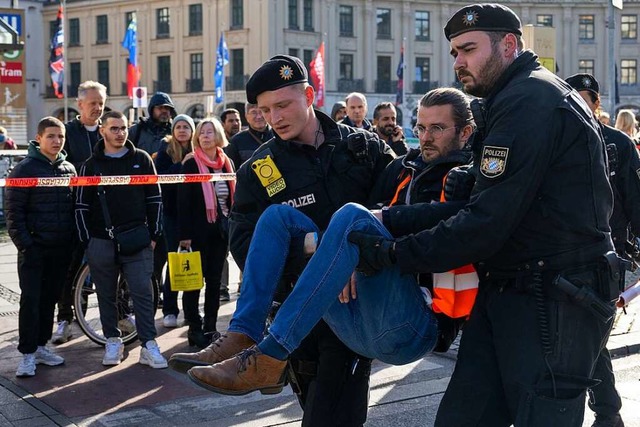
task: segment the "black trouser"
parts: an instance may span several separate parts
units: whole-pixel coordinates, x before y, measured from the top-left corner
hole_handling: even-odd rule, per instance
[[[162,288],[163,280],[162,272],[167,261],[167,253],[168,251],[166,238],[163,233],[158,239],[154,248],[153,267],[153,273],[156,279],[156,283]],[[163,290],[160,287],[159,291]]]
[[[438,410],[435,427],[478,426],[504,427],[514,424],[519,427],[545,426],[582,427],[586,390],[595,384],[591,377],[593,367],[612,327],[612,320],[605,322],[583,307],[567,299],[546,279],[541,287],[542,293],[537,295],[535,286],[518,287],[515,280],[481,280],[479,292],[469,320],[464,326],[456,367]],[[596,271],[582,273],[579,283],[593,289],[602,289],[600,274]],[[576,284],[578,275],[565,277]],[[517,283],[528,285],[526,277]]]
[[[224,262],[228,254],[228,241],[222,237],[219,228],[216,224],[209,224],[205,230],[201,230],[201,234],[197,239],[192,241],[192,251],[200,251],[203,273],[205,283],[204,324],[204,328],[205,332],[209,332],[216,331],[216,325],[219,307],[220,289],[221,278]],[[201,290],[184,292],[182,300],[184,316],[187,323],[197,326],[203,323],[199,313],[198,304]]]
[[[19,339],[18,350],[24,354],[34,353],[38,346],[44,346],[51,337],[53,324],[55,305],[61,293],[69,266],[71,255],[71,249],[67,241],[66,245],[47,247],[34,244],[25,251],[18,253],[18,273],[21,291],[19,317]]]
[[[330,426],[351,427],[362,426],[367,419],[369,383],[371,360],[358,355],[345,346],[331,330],[322,319],[290,357],[291,366],[297,372],[296,376],[301,392],[299,399],[303,412],[302,427],[321,427]]]
[[[72,254],[64,285],[57,303],[58,307],[57,320],[58,322],[65,321],[72,322],[74,314],[73,307],[74,303],[73,299],[74,281],[76,275],[83,261],[85,251],[83,247],[75,237],[72,242],[71,250]]]
[[[615,387],[615,381],[610,354],[606,346],[601,352],[596,363],[593,374],[593,378],[601,381],[601,383],[592,388],[590,393],[589,406],[592,411],[599,415],[613,415],[618,414],[622,406],[622,402],[620,396]]]

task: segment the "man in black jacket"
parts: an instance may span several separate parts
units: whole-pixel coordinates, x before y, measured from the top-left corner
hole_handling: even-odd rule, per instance
[[[623,258],[630,258],[626,251],[626,244],[628,240],[640,236],[640,178],[637,173],[640,168],[640,157],[634,143],[624,132],[604,124],[600,123],[607,150],[609,171],[614,197],[614,207],[610,222],[613,242],[617,253]],[[594,377],[602,382],[591,389],[591,397],[589,401],[589,406],[596,414],[596,419],[592,427],[625,427],[620,415],[622,404],[621,399],[615,387],[615,379],[611,362],[611,357],[607,348],[603,347],[594,370]],[[600,109],[599,84],[593,75],[583,73],[570,76],[566,80],[583,98],[594,114]],[[632,236],[628,235],[631,230]]]
[[[18,350],[24,355],[15,374],[19,377],[35,376],[36,364],[56,365],[64,364],[64,359],[50,351],[45,345],[51,336],[55,304],[62,289],[71,257],[70,243],[74,232],[73,219],[73,199],[71,187],[10,187],[6,189],[6,213],[8,233],[18,250],[18,272],[21,291],[19,317],[19,339]],[[27,157],[16,166],[9,177],[15,178],[37,177],[48,178],[76,176],[75,169],[71,163],[66,161],[62,149],[65,138],[65,128],[61,121],[52,117],[46,117],[39,121],[36,140],[30,142]]]
[[[382,102],[377,104],[373,112],[373,123],[374,129],[380,139],[386,142],[392,149],[396,155],[401,156],[407,154],[408,148],[402,127],[397,124],[397,112],[395,106],[390,102]]]
[[[166,368],[167,364],[155,340],[157,334],[154,322],[155,309],[151,281],[153,262],[153,249],[162,232],[161,223],[162,200],[159,185],[95,186],[80,187],[76,200],[76,220],[80,241],[87,247],[86,254],[98,295],[99,310],[104,335],[107,339],[102,365],[118,365],[122,360],[124,347],[118,327],[118,319],[116,290],[119,274],[123,274],[129,287],[134,306],[136,328],[142,345],[140,363],[156,368]],[[151,157],[143,151],[135,148],[127,138],[127,120],[121,112],[111,111],[103,116],[100,131],[102,139],[95,147],[93,155],[85,162],[80,172],[80,176],[143,175],[152,175],[156,173]],[[150,240],[147,246],[132,254],[121,254],[114,240],[120,233],[146,226]]]
[[[225,148],[225,152],[234,163],[236,170],[247,160],[251,157],[256,149],[264,143],[270,140],[273,136],[273,132],[271,128],[265,120],[262,112],[256,104],[247,103],[245,105],[245,116],[249,125],[248,129],[239,132],[232,137],[229,145]]]
[[[65,145],[64,149],[67,154],[67,160],[73,164],[77,171],[81,166],[90,156],[99,138],[98,128],[100,119],[103,113],[107,96],[106,87],[100,83],[93,81],[86,81],[79,85],[77,101],[80,115],[65,124],[66,132]],[[58,302],[57,327],[50,340],[55,344],[61,344],[68,341],[71,337],[71,323],[73,319],[73,298],[72,291],[75,275],[82,261],[84,252],[75,235],[72,241],[72,256],[66,280]]]
[[[162,92],[157,92],[149,99],[148,110],[149,117],[141,117],[137,123],[133,124],[129,130],[129,138],[135,147],[146,152],[154,159],[157,152],[163,145],[163,141],[164,137],[171,134],[172,124],[172,118],[176,116],[175,106],[169,94]]]

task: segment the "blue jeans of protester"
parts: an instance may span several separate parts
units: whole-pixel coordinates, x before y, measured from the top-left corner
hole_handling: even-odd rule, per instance
[[[118,322],[117,295],[117,285],[120,272],[125,276],[134,307],[136,329],[140,340],[143,344],[156,338],[157,332],[155,326],[154,294],[152,288],[151,276],[153,272],[153,251],[150,246],[131,256],[116,255],[113,240],[90,238],[86,253],[92,278],[96,286],[100,316],[104,337],[109,338],[121,336],[121,332],[117,327]]]
[[[363,206],[352,203],[346,205],[334,214],[319,246],[288,297],[279,310],[268,332],[291,354],[322,317],[342,342],[354,351],[366,357],[375,358],[390,364],[405,364],[417,360],[434,347],[437,335],[437,322],[426,302],[414,275],[402,274],[397,267],[385,269],[374,276],[356,275],[357,298],[345,304],[338,302],[338,296],[347,283],[358,262],[359,248],[347,240],[348,233],[355,230],[391,238],[390,232]],[[257,342],[262,341],[265,322],[287,258],[291,239],[303,237],[306,233],[319,231],[317,227],[307,216],[287,205],[271,205],[260,217],[251,242],[244,272],[243,289],[228,330],[247,335]]]

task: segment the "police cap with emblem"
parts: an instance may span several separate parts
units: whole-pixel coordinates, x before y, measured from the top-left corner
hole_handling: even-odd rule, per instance
[[[257,96],[262,93],[268,91],[272,91],[295,84],[308,82],[308,77],[306,69],[303,63],[299,58],[287,55],[278,55],[273,57],[261,65],[253,74],[246,85],[246,91],[247,101],[253,104],[257,104]]]
[[[500,4],[483,3],[466,6],[457,11],[449,20],[444,29],[445,36],[449,41],[453,38],[463,33],[472,31],[503,32],[513,33],[518,35],[522,35],[522,27],[521,22],[517,15],[509,8]]]
[[[599,94],[599,84],[593,75],[585,73],[578,73],[580,74],[575,74],[569,77],[565,80],[569,85],[577,91],[588,91],[592,92],[597,95]]]

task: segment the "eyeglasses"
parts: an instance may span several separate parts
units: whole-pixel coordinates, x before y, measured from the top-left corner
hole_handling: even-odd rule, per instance
[[[127,127],[125,126],[121,127],[110,127],[108,128],[109,132],[115,135],[117,135],[121,133],[126,133],[127,131]]]
[[[452,129],[456,129],[459,127],[455,126],[447,128],[443,128],[437,125],[433,125],[427,128],[419,125],[412,129],[414,135],[418,138],[421,138],[427,131],[435,140],[441,137],[445,131]]]

